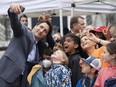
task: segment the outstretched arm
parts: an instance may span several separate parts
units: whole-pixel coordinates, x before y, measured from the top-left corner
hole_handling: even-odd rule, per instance
[[[96,37],[93,33],[90,33],[87,35],[90,40],[96,43],[98,43],[104,46],[105,45],[111,42],[104,40],[103,40]]]
[[[11,25],[12,30],[13,29],[14,36],[17,37],[18,37],[22,36],[23,32],[22,26],[18,19],[18,14],[22,13],[21,12],[21,6],[22,5],[18,4],[12,3],[14,4],[11,4],[9,9],[8,10],[8,14],[10,19]]]

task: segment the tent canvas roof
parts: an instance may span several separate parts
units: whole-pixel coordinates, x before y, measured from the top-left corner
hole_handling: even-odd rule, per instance
[[[38,15],[43,13],[44,11],[48,11],[48,9],[51,13],[55,13],[54,12],[58,15],[59,15],[59,8],[62,8],[63,10],[63,15],[71,15],[71,9],[72,11],[71,4],[72,3],[76,4],[75,5],[74,10],[74,14],[93,14],[98,12],[99,13],[116,13],[116,0],[2,0],[0,4],[1,8],[0,13],[0,15],[5,15],[7,14],[7,10],[9,7],[11,3],[19,3],[21,4],[26,8],[25,13],[29,16],[38,16]]]

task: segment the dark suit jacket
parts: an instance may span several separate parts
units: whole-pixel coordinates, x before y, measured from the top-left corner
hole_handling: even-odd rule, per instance
[[[20,21],[19,23],[17,15],[13,13],[8,10],[9,17],[11,22],[11,26],[13,31],[14,37],[12,38],[10,43],[7,49],[2,57],[0,61],[0,78],[1,78],[10,83],[11,82],[15,81],[17,77],[19,77],[25,69],[25,68],[27,61],[28,56],[30,52],[35,41],[34,41],[32,32],[29,32],[27,28],[27,27],[24,26],[20,24]],[[32,64],[30,67],[31,68],[33,64],[34,66],[35,63],[38,63],[39,59],[39,55],[37,51],[36,58],[36,59],[28,64]]]

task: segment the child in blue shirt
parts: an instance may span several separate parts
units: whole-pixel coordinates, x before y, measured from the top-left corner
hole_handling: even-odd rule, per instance
[[[101,63],[100,59],[97,58],[93,56],[91,56],[86,59],[81,59],[80,62],[80,66],[82,67],[82,71],[81,69],[82,73],[84,73],[84,74],[83,78],[79,80],[76,86],[77,87],[93,87],[95,81],[97,76],[97,74],[101,67]]]

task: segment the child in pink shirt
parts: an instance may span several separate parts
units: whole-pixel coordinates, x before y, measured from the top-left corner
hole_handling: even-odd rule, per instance
[[[104,60],[104,62],[109,62],[110,64],[111,65],[107,67],[100,70],[98,74],[98,76],[94,85],[94,87],[104,87],[104,83],[106,79],[107,80],[109,78],[111,78],[116,77],[116,43],[110,43],[106,45],[103,52],[102,57]]]

